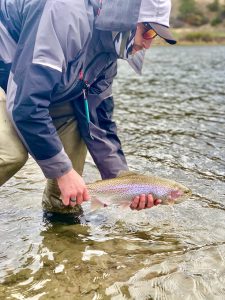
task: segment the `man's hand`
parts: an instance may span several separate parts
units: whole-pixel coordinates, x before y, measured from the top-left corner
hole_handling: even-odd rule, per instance
[[[77,204],[81,204],[84,201],[88,201],[89,197],[89,195],[84,181],[80,175],[73,169],[72,170],[57,179],[57,181],[59,188],[61,192],[61,196],[63,204],[67,206],[69,205],[74,206]],[[75,199],[77,200],[73,202],[69,200],[71,199]]]
[[[133,199],[131,204],[130,207],[131,209],[142,210],[140,209],[150,208],[157,205],[161,203],[162,201],[159,199],[154,200],[152,195],[151,194],[147,195],[143,194],[138,196],[137,196]]]

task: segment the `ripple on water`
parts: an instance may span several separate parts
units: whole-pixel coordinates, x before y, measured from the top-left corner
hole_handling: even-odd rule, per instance
[[[151,262],[146,262],[144,267],[137,272],[124,282],[116,282],[106,289],[106,295],[110,296],[113,299],[118,299],[119,296],[124,295],[129,299],[197,299],[222,299],[225,291],[224,285],[225,281],[225,272],[224,256],[220,254],[225,251],[225,245],[220,245],[222,246],[211,247],[195,250],[185,254],[169,255],[163,258],[156,257],[151,257]]]
[[[143,173],[151,173],[179,181],[192,189],[193,193],[191,198],[180,204],[172,207],[164,206],[138,212],[110,207],[91,213],[88,204],[84,206],[84,215],[80,218],[81,224],[66,225],[62,223],[55,224],[47,223],[42,219],[41,200],[45,180],[31,158],[25,167],[1,189],[0,197],[1,201],[0,292],[0,299],[110,299],[114,300],[125,299],[143,300],[148,299],[223,299],[225,294],[225,220],[224,215],[225,179],[224,138],[225,110],[224,90],[225,60],[225,47],[169,47],[153,48],[147,56],[142,78],[131,72],[127,73],[127,65],[123,63],[119,64],[118,76],[114,85],[116,107],[114,116],[119,125],[119,133],[130,168]],[[99,175],[89,156],[85,168],[85,178],[87,182],[97,179]]]

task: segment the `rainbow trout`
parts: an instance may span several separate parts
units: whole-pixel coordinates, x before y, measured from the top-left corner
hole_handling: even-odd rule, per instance
[[[114,204],[121,206],[130,206],[132,199],[136,196],[142,194],[152,194],[154,199],[161,199],[163,204],[170,204],[179,203],[186,197],[191,195],[191,190],[181,184],[171,180],[164,178],[153,176],[144,175],[132,172],[126,171],[122,171],[117,178],[110,179],[97,181],[93,183],[87,184],[87,186],[91,199],[91,205],[93,210],[102,207]]]

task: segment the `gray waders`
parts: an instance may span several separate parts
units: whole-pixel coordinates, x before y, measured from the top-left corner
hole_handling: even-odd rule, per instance
[[[3,90],[0,87],[0,186],[4,184],[9,179],[26,163],[28,156],[28,152],[20,140],[7,115],[6,108],[6,96]],[[73,168],[81,175],[82,175],[84,165],[87,152],[85,144],[79,134],[77,122],[74,116],[72,105],[68,104],[64,104],[63,106],[59,106],[51,110],[50,111],[53,121],[66,152],[73,164]],[[78,213],[82,210],[80,206],[70,207],[72,206],[64,206],[60,198],[60,192],[56,180],[48,179],[43,195],[42,204],[43,210],[47,212],[68,213]]]

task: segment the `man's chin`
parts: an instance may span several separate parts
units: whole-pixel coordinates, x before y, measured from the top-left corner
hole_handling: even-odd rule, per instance
[[[132,48],[132,52],[131,53],[132,55],[139,51],[143,49],[143,46],[136,44],[134,44]]]

